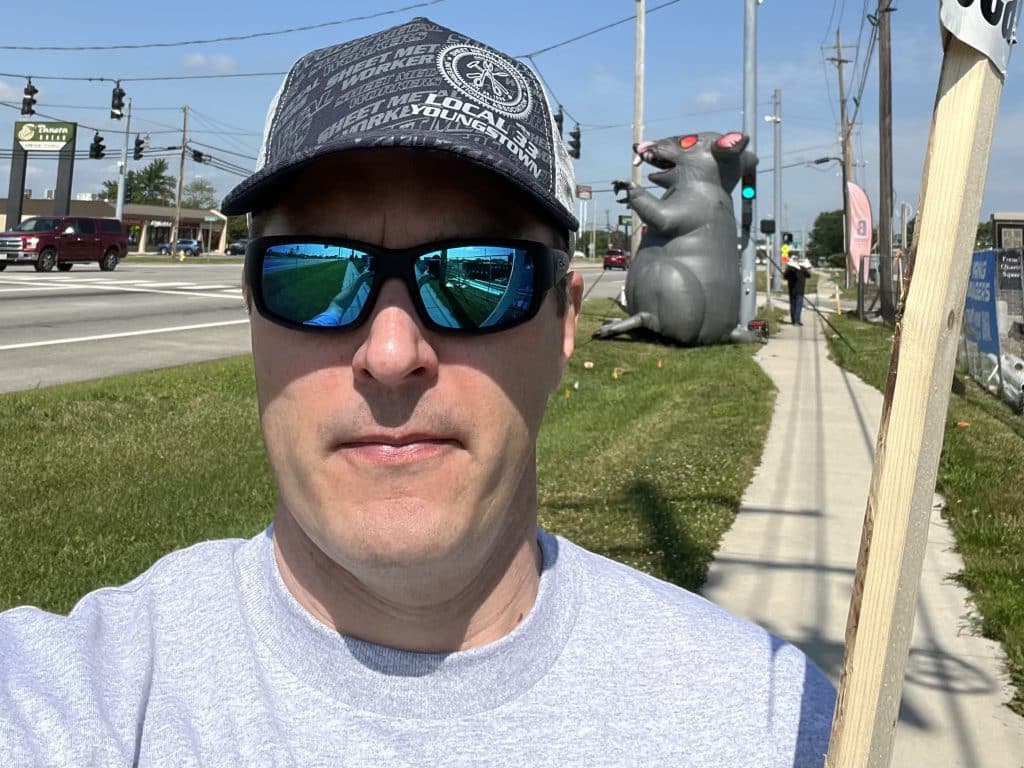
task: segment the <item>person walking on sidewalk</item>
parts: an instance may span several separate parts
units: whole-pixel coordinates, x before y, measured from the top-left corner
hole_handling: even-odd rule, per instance
[[[804,300],[805,286],[810,274],[810,262],[806,259],[792,259],[787,264],[783,277],[787,283],[789,298],[791,323],[798,326],[802,325],[801,318]]]

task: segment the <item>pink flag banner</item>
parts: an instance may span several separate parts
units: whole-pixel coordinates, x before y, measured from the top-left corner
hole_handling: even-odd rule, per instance
[[[848,239],[848,250],[850,261],[849,268],[853,276],[858,277],[863,257],[870,257],[872,241],[872,218],[871,205],[863,188],[852,182],[848,182],[848,219],[846,223],[846,231]],[[864,265],[867,270],[871,264],[865,260]]]

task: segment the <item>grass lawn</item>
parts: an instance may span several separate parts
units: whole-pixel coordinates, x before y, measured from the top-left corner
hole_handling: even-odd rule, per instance
[[[948,504],[945,514],[966,567],[955,578],[972,592],[981,616],[979,628],[985,636],[1000,641],[1007,655],[1016,692],[1010,707],[1024,716],[1024,501],[1024,419],[969,379],[957,374],[948,412],[937,483]],[[852,344],[856,352],[837,340],[829,340],[831,356],[841,365],[882,391],[887,377],[893,330],[884,326],[860,322],[850,315],[831,318],[834,325]]]
[[[207,538],[254,535],[270,521],[274,494],[258,429],[251,359],[237,358],[34,391],[0,395],[0,507],[6,533],[0,540],[0,609],[26,603],[65,613],[87,590],[128,581],[167,552]],[[539,442],[540,503],[542,524],[595,550],[691,588],[699,588],[722,533],[731,525],[743,492],[758,464],[775,396],[771,383],[751,357],[757,345],[685,349],[631,340],[589,341],[602,316],[622,316],[611,300],[591,300],[583,307],[578,350],[551,405]]]
[[[181,262],[176,254],[173,258],[171,256],[152,253],[140,253],[130,252],[121,262],[123,263],[154,264],[183,263],[196,264],[237,264],[241,266],[244,260],[243,255],[212,254],[202,254],[196,257],[187,257]]]

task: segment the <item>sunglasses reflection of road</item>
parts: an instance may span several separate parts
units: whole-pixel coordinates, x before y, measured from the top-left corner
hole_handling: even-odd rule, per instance
[[[356,259],[304,259],[288,254],[282,257],[266,259],[263,265],[263,287],[266,304],[281,316],[291,321],[321,326],[341,326],[354,322],[360,315],[372,291],[374,273]],[[511,292],[507,282],[491,282],[452,275],[443,283],[431,275],[428,265],[416,261],[413,265],[418,302],[431,321],[443,327],[454,328],[479,327],[486,324],[496,312],[523,310],[530,304],[531,292],[523,289]]]

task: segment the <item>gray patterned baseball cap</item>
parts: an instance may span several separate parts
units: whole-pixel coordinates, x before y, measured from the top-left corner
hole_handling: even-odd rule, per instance
[[[560,137],[547,99],[535,73],[526,65],[490,47],[421,17],[404,24],[346,43],[312,51],[294,64],[270,106],[256,171],[225,197],[221,212],[234,216],[266,207],[279,180],[320,156],[347,150],[386,147],[418,148],[451,152],[503,176],[538,202],[559,224],[574,232],[579,226],[573,212],[574,175],[568,153]]]

